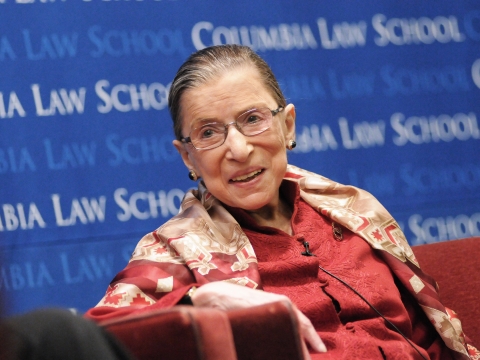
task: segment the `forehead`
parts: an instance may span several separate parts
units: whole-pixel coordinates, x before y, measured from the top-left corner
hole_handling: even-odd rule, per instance
[[[236,116],[253,107],[263,106],[270,107],[276,107],[276,103],[268,88],[265,85],[256,69],[252,67],[243,67],[239,68],[235,68],[226,72],[198,87],[185,91],[181,99],[180,104],[182,124],[183,129],[189,128],[192,123],[207,119],[213,119],[218,120]]]

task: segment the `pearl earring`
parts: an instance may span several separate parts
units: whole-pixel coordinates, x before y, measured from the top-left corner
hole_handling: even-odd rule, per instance
[[[198,178],[198,177],[194,170],[190,170],[188,174],[188,176],[192,181],[196,181]]]

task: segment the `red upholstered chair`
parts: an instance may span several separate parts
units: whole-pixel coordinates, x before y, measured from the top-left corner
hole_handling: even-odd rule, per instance
[[[176,306],[170,309],[160,310],[105,321],[99,324],[112,333],[139,359],[154,359],[171,360],[175,359],[230,360],[265,360],[269,359],[284,360],[303,360],[297,321],[290,304],[286,302],[278,302],[251,308],[225,312],[213,309],[197,308],[189,306]]]
[[[419,262],[422,269],[436,280],[439,285],[439,292],[443,303],[448,307],[454,310],[460,317],[465,333],[472,341],[475,346],[480,346],[480,237],[428,244],[413,247],[413,250]]]
[[[176,360],[181,359],[204,360],[237,360],[233,338],[228,318],[225,312],[219,310],[202,308],[196,308],[189,306],[177,306],[170,309],[153,311],[135,315],[123,317],[105,321],[100,324],[118,338],[137,359],[145,360],[149,359]]]

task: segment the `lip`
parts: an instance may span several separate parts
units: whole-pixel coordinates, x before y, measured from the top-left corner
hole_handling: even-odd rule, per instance
[[[233,174],[228,181],[231,184],[243,184],[248,183],[257,178],[263,174],[266,168],[262,168],[256,167],[254,168],[250,168],[245,170],[239,171]],[[242,181],[234,181],[233,179],[245,176],[253,173],[257,172],[256,176],[252,178],[252,180],[244,182]]]

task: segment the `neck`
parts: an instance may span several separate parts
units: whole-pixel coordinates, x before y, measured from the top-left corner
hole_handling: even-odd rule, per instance
[[[269,204],[257,210],[251,211],[246,211],[254,218],[258,225],[263,226],[267,226],[276,228],[283,231],[288,234],[292,236],[293,232],[291,225],[291,219],[293,212],[292,208],[288,205],[286,201],[280,195],[278,203],[273,205]]]

